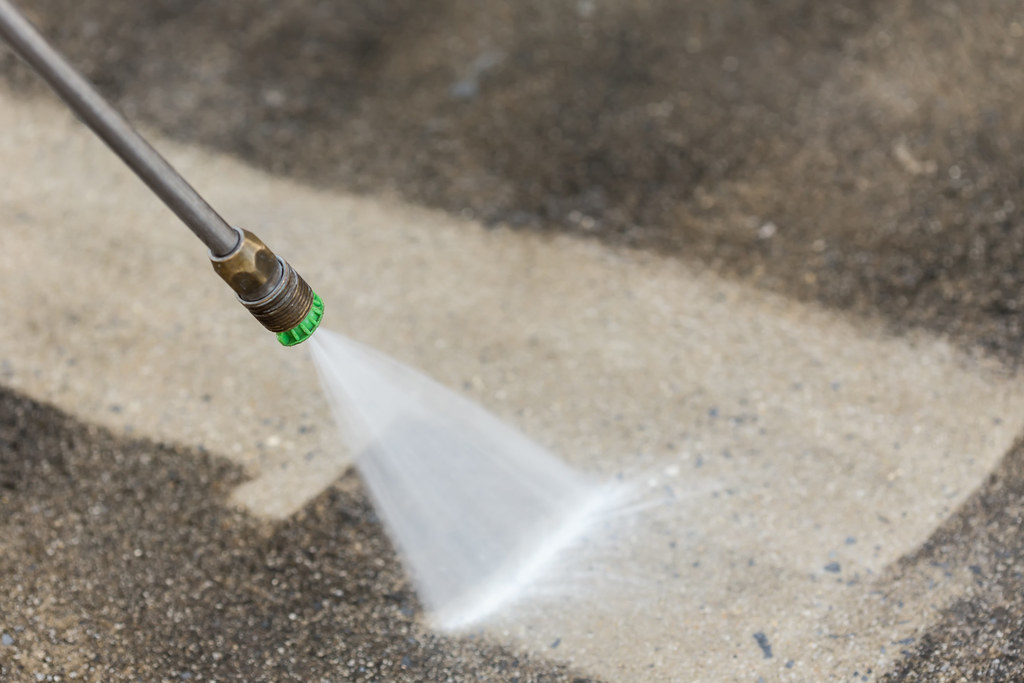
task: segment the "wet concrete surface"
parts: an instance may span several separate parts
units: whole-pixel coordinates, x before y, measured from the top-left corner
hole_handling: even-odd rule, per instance
[[[494,3],[484,10],[471,3],[336,3],[120,2],[45,0],[32,4],[33,15],[133,117],[182,140],[212,146],[261,167],[325,187],[401,197],[496,224],[577,233],[613,243],[657,249],[760,287],[882,320],[896,332],[917,326],[948,335],[963,347],[983,346],[1011,366],[1021,360],[1021,260],[1024,250],[1020,156],[1024,11],[1012,3],[875,2],[833,3]],[[886,578],[893,586],[922,577],[970,576],[952,583],[959,596],[911,641],[889,644],[904,657],[887,675],[892,681],[1020,678],[1020,548],[1015,539],[1024,477],[1014,448],[981,489],[917,551],[896,564]],[[26,72],[0,57],[15,89],[36,89]],[[850,678],[880,676],[859,668]]]

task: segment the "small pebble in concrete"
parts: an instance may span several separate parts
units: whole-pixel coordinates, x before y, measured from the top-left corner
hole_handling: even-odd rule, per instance
[[[766,635],[762,632],[757,632],[752,635],[763,653],[765,659],[773,657],[771,646]]]
[[[7,646],[11,646],[14,644],[14,640],[12,636],[7,633],[3,633],[0,637],[0,644]]]
[[[837,562],[831,562],[823,567],[826,572],[839,573],[841,570],[841,565]]]

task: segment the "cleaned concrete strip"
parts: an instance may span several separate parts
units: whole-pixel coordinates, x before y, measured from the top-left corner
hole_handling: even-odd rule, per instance
[[[621,575],[629,591],[598,582],[586,600],[528,605],[488,628],[543,651],[558,641],[554,655],[616,680],[749,680],[750,676],[817,678],[850,661],[821,625],[839,605],[854,605],[856,624],[875,623],[878,609],[863,609],[873,576],[919,543],[983,478],[1022,427],[1024,392],[999,368],[961,355],[940,339],[887,337],[872,325],[750,291],[664,258],[608,250],[585,242],[496,231],[390,202],[341,197],[265,176],[232,160],[158,141],[158,145],[229,220],[251,228],[295,265],[328,302],[327,325],[390,353],[474,398],[584,470],[643,481],[660,505],[636,516],[614,551],[585,557],[604,575]],[[279,348],[217,282],[194,238],[72,118],[50,102],[22,102],[5,95],[0,103],[0,160],[11,169],[0,189],[0,317],[0,381],[108,427],[215,450],[247,466],[255,478],[236,492],[236,500],[263,514],[284,517],[300,507],[347,467],[305,352]],[[892,629],[879,629],[855,654],[873,653]],[[909,615],[900,633],[922,622]]]

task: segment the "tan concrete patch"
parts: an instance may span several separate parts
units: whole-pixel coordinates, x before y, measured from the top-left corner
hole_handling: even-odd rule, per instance
[[[616,680],[815,679],[839,674],[850,660],[828,625],[853,609],[851,628],[874,621],[885,607],[869,599],[875,575],[922,540],[978,484],[1021,429],[1024,392],[1001,369],[964,356],[939,339],[886,337],[875,326],[738,287],[669,259],[614,251],[583,242],[496,231],[390,202],[341,197],[263,175],[229,159],[160,141],[167,154],[228,219],[255,231],[297,267],[328,303],[327,325],[393,354],[474,398],[581,468],[606,476],[640,477],[659,503],[669,491],[674,500],[633,517],[617,547],[590,556],[596,572],[624,582],[596,582],[588,598],[530,604],[487,627],[492,636],[512,638]],[[244,463],[255,476],[235,497],[254,511],[282,517],[298,508],[347,467],[305,352],[280,348],[248,315],[210,271],[199,243],[82,127],[51,102],[21,102],[3,94],[0,104],[0,158],[9,171],[0,187],[0,381],[116,430],[205,447]],[[886,627],[858,645],[856,656],[872,653],[894,632]],[[774,655],[766,660],[752,634],[764,633]],[[905,633],[923,618],[910,614],[897,630]]]

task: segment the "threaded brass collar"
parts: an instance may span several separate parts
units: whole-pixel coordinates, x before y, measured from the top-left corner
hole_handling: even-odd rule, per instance
[[[275,333],[285,332],[299,325],[309,313],[313,305],[314,296],[310,287],[287,262],[275,255],[258,237],[246,230],[235,228],[240,237],[238,245],[227,256],[210,256],[214,270],[235,292],[239,300],[265,328]]]

